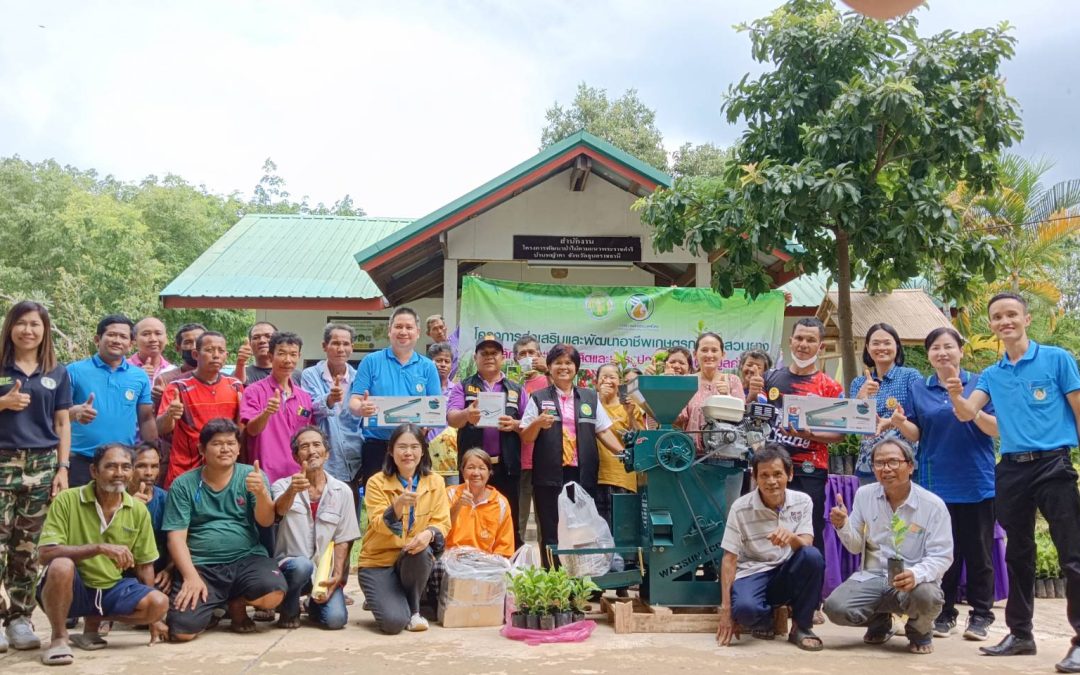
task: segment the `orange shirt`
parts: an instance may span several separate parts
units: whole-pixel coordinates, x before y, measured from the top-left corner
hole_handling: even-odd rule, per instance
[[[220,417],[236,421],[238,416],[240,401],[245,386],[233,377],[223,375],[211,386],[190,375],[170,383],[165,388],[156,414],[163,415],[175,397],[179,396],[184,405],[184,415],[176,421],[172,435],[172,448],[170,453],[168,471],[164,484],[167,490],[175,478],[187,471],[202,465],[203,461],[198,449],[199,433],[209,420]]]
[[[458,511],[446,540],[446,549],[458,546],[469,546],[485,552],[509,558],[514,552],[513,524],[509,502],[500,492],[489,486],[487,499],[474,507],[463,505]],[[447,496],[451,505],[456,502],[461,492],[468,489],[467,485],[460,484],[447,487]]]

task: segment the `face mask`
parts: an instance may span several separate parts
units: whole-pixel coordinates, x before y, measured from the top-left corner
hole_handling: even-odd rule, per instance
[[[196,368],[198,364],[196,359],[194,350],[189,351],[182,352],[182,358],[185,364],[192,368]]]
[[[799,359],[793,356],[792,359],[794,364],[800,369],[807,368],[815,364],[818,359],[818,355],[815,354],[814,356],[808,359],[804,360]]]

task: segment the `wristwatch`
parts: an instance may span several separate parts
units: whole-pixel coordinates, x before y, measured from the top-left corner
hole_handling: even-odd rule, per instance
[[[57,467],[59,468],[70,469],[70,462],[68,461],[58,461],[57,463]]]

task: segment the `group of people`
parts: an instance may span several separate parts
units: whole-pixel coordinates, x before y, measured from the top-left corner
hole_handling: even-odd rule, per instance
[[[475,344],[475,373],[456,378],[460,355],[440,316],[427,319],[428,356],[417,351],[422,321],[409,307],[396,308],[389,319],[389,346],[351,365],[355,333],[347,324],[327,324],[321,344],[326,358],[301,371],[303,340],[297,335],[258,321],[236,351],[232,374],[223,372],[231,354],[224,335],[193,323],[176,329],[173,344],[183,363],[165,361],[166,327],[157,318],[104,317],[97,327],[94,356],[65,366],[56,363],[48,311],[38,303],[21,302],[7,312],[0,345],[0,572],[10,603],[0,608],[6,627],[0,648],[39,648],[29,618],[36,600],[48,616],[53,634],[41,658],[47,664],[72,663],[71,643],[84,649],[104,648],[110,621],[149,626],[150,640],[189,641],[225,617],[234,632],[253,632],[255,619],[294,629],[302,612],[327,629],[344,627],[350,601],[343,592],[352,548],[359,545],[359,584],[380,631],[426,630],[421,609],[442,550],[463,545],[508,558],[520,545],[533,512],[542,550],[557,543],[559,494],[572,481],[589,493],[610,524],[612,495],[638,490],[640,478],[619,459],[624,432],[656,424],[625,395],[624,385],[642,373],[610,363],[598,369],[594,388],[576,385],[582,357],[571,344],[542,349],[537,339],[524,335],[508,349],[492,334]],[[1080,636],[1080,542],[1070,522],[1080,516],[1080,500],[1068,450],[1077,445],[1080,375],[1067,352],[1031,341],[1024,330],[1030,319],[1022,297],[1005,293],[989,303],[990,325],[1006,347],[1005,357],[980,375],[960,369],[963,339],[946,327],[925,337],[933,374],[905,367],[903,345],[890,325],[876,324],[866,336],[865,371],[845,388],[818,368],[825,328],[815,319],[799,319],[790,335],[790,363],[775,368],[765,352],[745,352],[735,375],[720,371],[725,342],[717,332],[700,334],[693,351],[673,347],[657,367],[665,374],[697,376],[698,390],[674,424],[690,433],[703,430],[706,399],[718,394],[781,405],[785,394],[873,399],[880,421],[877,434],[863,442],[857,467],[864,483],[849,506],[840,501],[826,514],[828,446],[841,436],[791,427],[779,416],[771,440],[748,460],[748,482],[738,476],[716,490],[730,506],[723,546],[719,640],[724,644],[743,631],[769,639],[775,606],[792,607],[791,641],[804,650],[822,649],[814,623],[866,626],[865,642],[879,644],[892,637],[892,614],[905,614],[911,652],[930,653],[933,640],[954,630],[960,573],[966,567],[967,639],[983,640],[994,617],[991,549],[995,519],[1008,533],[1009,635],[987,655],[1033,654],[1034,510],[1048,519],[1068,583],[1070,621]],[[446,397],[445,428],[377,425],[381,397]],[[821,602],[826,522],[849,551],[863,554],[863,568]],[[494,423],[481,423],[480,393],[498,392],[505,404]],[[447,466],[435,466],[429,446],[450,437],[455,451]],[[1080,673],[1080,637],[1058,669]],[[508,352],[524,375],[519,381],[504,374]],[[81,635],[67,634],[78,618],[85,619]],[[360,494],[368,523],[359,531]],[[1002,459],[994,468],[997,436]]]

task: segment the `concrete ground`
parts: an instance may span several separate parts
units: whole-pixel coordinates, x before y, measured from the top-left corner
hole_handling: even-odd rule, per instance
[[[769,643],[746,637],[730,648],[718,648],[711,634],[648,634],[616,635],[611,626],[601,622],[585,643],[531,646],[501,637],[497,628],[445,629],[435,625],[427,632],[386,636],[376,632],[370,613],[361,610],[361,595],[354,579],[347,591],[358,601],[351,608],[351,624],[334,633],[307,626],[286,632],[260,623],[258,634],[236,635],[221,627],[189,644],[147,646],[148,634],[118,627],[109,637],[109,648],[89,653],[75,649],[76,662],[65,671],[105,675],[175,673],[185,674],[298,673],[305,675],[358,672],[365,674],[435,672],[442,674],[557,673],[564,675],[725,672],[858,674],[863,672],[886,673],[1049,673],[1067,650],[1072,632],[1065,618],[1065,600],[1037,600],[1035,621],[1039,655],[1026,657],[991,658],[978,655],[979,644],[992,644],[1004,636],[1003,606],[996,607],[998,619],[988,643],[969,642],[956,635],[935,641],[935,654],[917,657],[906,652],[906,640],[899,636],[883,647],[868,647],[861,642],[862,631],[828,624],[817,627],[827,649],[818,653],[802,652],[781,639]],[[12,652],[0,656],[0,673],[43,671],[38,651]],[[50,626],[40,611],[33,617],[39,635],[46,644]]]

